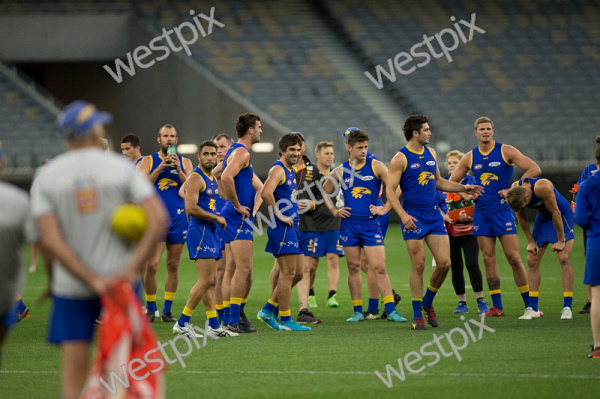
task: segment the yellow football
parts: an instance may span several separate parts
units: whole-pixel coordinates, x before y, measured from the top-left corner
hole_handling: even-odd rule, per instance
[[[112,212],[111,219],[112,227],[117,234],[125,240],[135,242],[139,240],[145,231],[147,224],[147,219],[144,210],[139,206],[131,204],[125,204],[118,207]]]

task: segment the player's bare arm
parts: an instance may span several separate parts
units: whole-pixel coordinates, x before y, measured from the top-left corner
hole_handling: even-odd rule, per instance
[[[390,167],[387,174],[386,189],[386,194],[387,200],[402,220],[402,222],[407,229],[416,229],[416,226],[414,222],[419,221],[407,213],[406,213],[399,200],[399,196],[394,195],[396,190],[399,186],[403,171],[406,165],[406,159],[404,155],[399,152],[392,159],[390,163]]]
[[[548,179],[540,179],[535,186],[535,193],[542,201],[545,207],[551,214],[554,227],[557,233],[558,241],[552,246],[552,250],[556,252],[562,251],[566,245],[561,213],[558,206],[554,192],[554,186]]]
[[[280,211],[275,201],[274,192],[278,185],[285,183],[285,172],[282,166],[276,165],[270,169],[267,179],[264,184],[263,188],[261,192],[261,196],[266,205],[273,209],[274,214],[281,222],[286,224],[291,227],[292,227],[294,223],[292,218],[283,215]]]
[[[259,209],[263,201],[261,194],[264,186],[262,182],[255,173],[253,176],[252,183],[253,187],[256,192],[254,202],[254,204],[253,214],[254,216]]]
[[[324,178],[323,188],[326,194],[323,197],[325,205],[330,212],[336,217],[346,218],[350,216],[350,212],[351,208],[347,207],[344,207],[338,210],[335,205],[330,199],[330,195],[334,193],[340,182],[342,178],[342,165],[340,165],[330,174]]]
[[[146,156],[137,164],[136,170],[144,176],[146,176],[151,183],[154,184],[160,174],[169,164],[169,158],[167,157],[163,158],[161,162],[154,171],[150,174],[150,170],[152,166],[152,156]]]
[[[183,164],[183,169],[179,160],[179,157],[175,156],[173,158],[173,162],[176,166],[178,175],[182,183],[185,183],[186,180],[191,173],[193,169],[192,161],[186,158],[182,158]]]
[[[507,162],[511,163],[516,165],[524,171],[522,178],[535,178],[541,174],[541,170],[537,164],[532,160],[524,155],[517,149],[509,145],[503,145],[502,149],[502,153]],[[498,194],[505,199],[508,189],[503,189],[505,190],[500,190]]]
[[[186,192],[184,197],[186,214],[203,220],[217,220],[218,216],[214,214],[205,211],[198,205],[199,193],[205,190],[206,186],[203,178],[195,172],[188,179],[186,183],[187,187]]]
[[[461,182],[470,169],[472,155],[472,151],[470,151],[464,155],[462,159],[460,160],[459,164],[449,179],[449,181],[457,183]]]
[[[245,217],[249,217],[251,210],[247,207],[241,205],[237,196],[235,189],[235,185],[234,178],[238,175],[242,168],[246,167],[249,163],[250,155],[248,151],[236,150],[230,155],[227,167],[221,176],[221,180],[225,194],[236,210]]]

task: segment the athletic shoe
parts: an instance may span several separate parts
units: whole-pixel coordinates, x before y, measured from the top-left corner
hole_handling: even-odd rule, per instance
[[[490,309],[488,305],[485,300],[481,299],[483,300],[477,302],[477,305],[479,314],[484,314],[490,311]]]
[[[538,313],[540,312],[534,312],[532,308],[533,307],[527,307],[525,310],[524,314],[520,317],[519,318],[519,319],[524,320],[530,320],[536,318],[540,318],[538,317],[534,317],[534,313],[540,314]]]
[[[161,316],[158,309],[156,309],[154,313],[155,318],[159,318]]]
[[[155,319],[155,314],[151,312],[146,312],[148,313],[145,313],[147,320],[151,323],[153,323]]]
[[[233,324],[228,324],[225,328],[231,332],[232,332],[240,334],[251,333],[257,333],[257,330],[253,328],[248,327],[238,322],[238,323],[231,325]]]
[[[426,327],[423,318],[419,317],[414,319],[412,325],[412,329],[415,330],[426,330]]]
[[[207,330],[207,336],[216,340],[222,337],[234,337],[239,336],[239,334],[228,330],[220,326],[219,328],[215,329],[209,326]]]
[[[17,323],[26,318],[29,316],[30,316],[30,311],[28,307],[26,305],[25,308],[20,311],[17,312],[16,317],[16,321]]]
[[[309,296],[308,299],[308,307],[314,308],[318,307],[315,296]]]
[[[532,314],[532,318],[534,319],[538,319],[543,316],[544,316],[544,313],[538,309],[538,312],[533,312]]]
[[[591,302],[588,301],[584,307],[579,311],[579,314],[589,314],[590,312],[591,306]]]
[[[387,319],[388,314],[387,313],[385,309],[382,311],[381,318],[382,319]]]
[[[388,315],[387,320],[391,322],[407,322],[407,320],[403,315],[396,311],[394,311]]]
[[[363,320],[376,320],[380,318],[378,311],[377,313],[376,313],[369,310],[363,312]]]
[[[425,318],[429,324],[433,327],[438,327],[438,321],[433,306],[431,306],[427,308],[423,306],[422,308]]]
[[[363,320],[364,318],[362,313],[358,312],[354,312],[352,316],[348,319],[345,321],[350,322],[359,322]]]
[[[591,353],[586,356],[589,358],[600,359],[600,347],[594,348],[592,344],[591,349],[592,347]]]
[[[308,323],[309,324],[316,324],[321,323],[321,319],[316,318],[312,313],[307,310],[309,309],[302,309],[297,316],[297,318],[296,322],[302,324]]]
[[[180,323],[176,322],[172,330],[175,335],[179,334],[184,335],[190,338],[194,337],[197,338],[202,338],[203,336],[195,331],[190,323],[185,323],[183,327],[178,324]]]
[[[253,327],[250,321],[247,317],[243,311],[241,311],[240,314],[240,322],[245,325],[249,328]]]
[[[280,328],[281,330],[290,331],[308,331],[312,329],[309,327],[303,326],[299,324],[292,320],[287,320],[289,321],[281,322],[280,324]]]
[[[335,308],[339,307],[339,304],[336,298],[337,294],[334,294],[333,296],[328,299],[326,303],[326,307],[335,307]]]
[[[165,322],[176,322],[177,320],[177,319],[173,317],[172,312],[164,312],[162,315],[162,320]]]
[[[483,314],[482,315],[486,317],[501,317],[505,316],[503,310],[493,306],[489,311]]]
[[[572,319],[572,309],[569,307],[564,307],[562,311],[561,312],[561,320],[568,320]]]
[[[28,269],[28,272],[31,273],[35,273],[37,269],[37,264],[31,264]]]
[[[275,330],[280,330],[280,328],[273,314],[262,309],[257,313],[257,318],[265,323],[271,328]]]
[[[396,291],[392,289],[393,297],[395,305],[399,305],[398,304],[401,300],[401,296],[397,293],[396,292]]]
[[[465,314],[469,312],[467,304],[463,302],[459,302],[458,306],[457,307],[453,312],[453,314]]]

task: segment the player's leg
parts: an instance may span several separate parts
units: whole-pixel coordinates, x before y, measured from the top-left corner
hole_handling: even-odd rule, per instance
[[[529,298],[529,288],[526,270],[521,259],[519,251],[518,238],[516,234],[505,235],[499,236],[499,240],[503,248],[505,256],[513,271],[514,280],[518,287],[522,297],[526,311],[530,307]],[[524,313],[524,319],[528,319],[527,315]]]
[[[315,275],[316,269],[318,265],[319,258],[312,256],[307,256],[303,255],[301,267],[297,272],[295,280],[298,280],[297,287],[300,308],[296,319],[297,323],[303,323],[316,324],[322,321],[313,315],[308,309],[310,303],[309,301],[310,297],[309,295],[312,290],[311,285],[311,277]],[[312,297],[314,300],[314,291]],[[316,300],[314,304],[316,308]]]
[[[362,283],[360,259],[361,259],[361,247],[356,246],[354,247],[344,247],[348,269],[348,284],[353,307],[353,316],[346,321],[353,322],[358,322],[363,320],[362,291]]]
[[[329,288],[328,295],[327,307],[339,307],[339,304],[336,298],[339,280],[339,263],[340,255],[333,253],[326,253],[327,274],[328,288]]]
[[[146,273],[144,283],[145,294],[146,300],[147,316],[150,321],[154,321],[155,315],[157,308],[156,302],[157,282],[157,277],[156,277],[162,254],[166,246],[166,242],[159,242],[153,256],[147,264]]]
[[[587,301],[583,308],[578,312],[581,314],[588,314],[590,313],[591,301],[592,296],[591,295],[591,287],[590,285],[586,285],[586,291]],[[587,250],[586,251],[587,245],[587,229],[583,229],[583,233],[584,256],[585,257]]]
[[[248,279],[246,285],[245,291],[240,306],[240,319],[241,323],[245,325],[247,327],[251,329],[252,325],[250,321],[247,317],[245,313],[245,309],[249,294],[250,291],[253,283],[253,270],[251,269],[249,278]]]
[[[472,288],[475,294],[479,314],[483,314],[488,312],[489,308],[483,296],[483,279],[479,264],[479,248],[476,237],[471,235],[469,236],[465,236],[461,241],[461,245],[464,257],[465,264],[468,272]]]
[[[253,241],[249,240],[237,240],[230,243],[233,256],[236,268],[232,278],[230,290],[231,299],[230,302],[230,326],[236,326],[240,320],[240,314],[242,299],[246,294],[247,287],[247,283],[252,271]]]
[[[450,245],[448,235],[434,234],[429,234],[425,236],[425,241],[429,248],[436,263],[436,267],[432,272],[429,283],[423,298],[423,309],[428,322],[433,327],[438,327],[438,321],[433,306],[433,301],[439,289],[442,285],[450,269]]]
[[[280,330],[286,330],[301,331],[310,330],[309,327],[300,326],[291,319],[291,312],[290,307],[292,286],[294,282],[299,280],[303,274],[303,266],[304,262],[302,254],[285,254],[277,257],[280,269],[279,276],[279,281],[275,290],[270,299],[271,302],[279,304],[280,324]]]
[[[592,294],[592,303],[590,313],[591,326],[593,337],[594,342],[591,354],[590,353],[589,357],[600,359],[600,285],[590,285]]]
[[[310,286],[310,264],[312,257],[304,256],[303,259],[303,265],[302,278],[297,285],[297,290],[299,302],[300,312],[304,309],[308,309],[308,305]]]
[[[499,316],[504,316],[503,307],[501,298],[500,279],[499,273],[496,266],[496,237],[488,236],[477,236],[477,241],[480,248],[484,265],[486,279],[493,306],[485,315],[486,317]]]
[[[231,281],[235,271],[235,263],[233,255],[231,249],[230,243],[226,243],[225,248],[225,271],[222,284],[221,292],[223,303],[223,322],[224,326],[228,326],[230,319],[230,293]]]
[[[64,399],[75,399],[80,397],[86,381],[88,370],[89,353],[90,345],[89,341],[67,341],[60,344],[61,358],[61,386],[62,384],[61,397]]]
[[[572,319],[572,310],[573,288],[573,271],[571,261],[571,256],[574,240],[567,241],[564,250],[557,253],[558,258],[561,268],[561,277],[563,289],[563,309],[561,313],[561,319]]]
[[[423,276],[425,256],[425,251],[424,244],[422,239],[411,239],[405,241],[411,264],[410,280],[409,280],[411,295],[411,299],[413,310],[413,329],[425,330],[425,328],[422,310],[423,282]]]
[[[464,313],[468,313],[468,308],[466,300],[465,290],[464,267],[462,253],[462,241],[464,237],[449,237],[450,245],[450,253],[452,277],[452,282],[458,301],[458,307],[452,312],[455,314]]]
[[[532,314],[532,318],[539,318],[541,315],[538,308],[539,302],[539,291],[541,283],[541,277],[540,264],[548,246],[548,244],[546,244],[538,248],[538,254],[528,253],[527,257],[528,275],[528,279],[530,291],[530,298],[529,302],[530,306],[533,310],[534,314]]]
[[[184,247],[184,243],[166,243],[167,253],[166,265],[167,269],[167,276],[165,284],[165,298],[162,313],[162,319],[166,322],[174,322],[178,320],[173,317],[171,309],[177,289],[179,277],[179,268],[181,255]]]
[[[217,269],[215,286],[214,290],[215,302],[215,306],[218,316],[220,323],[223,319],[223,301],[222,290],[224,274],[225,274],[226,263],[224,251],[223,252],[223,257],[217,261]]]
[[[372,320],[379,319],[379,307],[378,309],[379,301],[379,288],[378,283],[377,276],[370,264],[365,250],[361,250],[361,270],[365,273],[367,277],[368,298],[368,306],[367,311],[364,312],[364,318],[367,320]]]
[[[309,307],[318,307],[314,290],[314,282],[316,278],[316,272],[318,267],[319,261],[319,257],[310,256],[309,265],[309,280],[310,278],[309,286],[309,290],[308,303]]]

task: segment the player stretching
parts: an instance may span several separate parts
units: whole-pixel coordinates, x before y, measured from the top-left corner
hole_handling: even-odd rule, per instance
[[[347,322],[358,322],[363,320],[362,298],[361,257],[361,248],[365,252],[369,265],[375,273],[379,291],[383,299],[384,305],[388,315],[387,320],[394,322],[404,322],[408,321],[396,310],[390,280],[385,266],[386,257],[381,228],[377,216],[387,213],[390,208],[389,203],[380,209],[377,204],[382,182],[386,182],[388,170],[381,162],[367,157],[369,135],[357,128],[349,133],[347,148],[350,154],[350,159],[336,169],[327,177],[324,187],[326,194],[333,194],[337,184],[341,181],[345,207],[339,210],[325,197],[328,209],[337,217],[341,217],[340,236],[340,242],[344,248],[349,272],[348,281],[354,312]],[[352,171],[348,176],[348,171]]]
[[[121,150],[123,155],[128,158],[134,163],[134,167],[137,167],[138,163],[144,158],[141,154],[140,143],[139,137],[133,134],[127,134],[122,138],[121,143]]]
[[[434,297],[444,281],[450,267],[450,249],[448,236],[443,219],[437,207],[438,190],[449,192],[465,192],[470,195],[477,195],[482,191],[481,187],[451,183],[442,178],[439,171],[436,152],[427,146],[432,133],[428,124],[428,117],[421,115],[412,115],[406,119],[403,128],[405,137],[408,142],[406,146],[400,149],[391,161],[386,194],[388,201],[401,218],[403,234],[411,261],[410,287],[414,314],[412,328],[416,330],[426,330],[423,313],[431,327],[438,327],[438,322],[433,306]],[[431,275],[428,287],[423,298],[423,276],[425,256],[424,239],[427,244],[437,264]],[[395,191],[399,183],[403,196],[402,206]]]
[[[185,201],[186,213],[190,219],[187,236],[189,259],[195,261],[199,279],[191,290],[185,307],[178,320],[173,327],[173,333],[200,337],[200,335],[194,332],[189,322],[193,313],[199,302],[203,300],[209,324],[207,335],[213,338],[235,336],[239,335],[226,330],[220,326],[215,308],[214,287],[216,277],[217,261],[221,256],[221,243],[217,230],[226,228],[226,221],[217,214],[216,202],[218,186],[216,181],[211,172],[216,163],[217,154],[216,145],[211,141],[205,141],[200,145],[198,154],[199,166],[192,171],[185,184],[186,188]]]
[[[301,236],[298,227],[300,219],[296,197],[296,178],[293,168],[301,154],[302,141],[295,133],[288,133],[281,137],[278,144],[280,159],[274,163],[270,170],[261,195],[265,203],[272,209],[276,219],[274,228],[269,226],[267,230],[268,240],[265,251],[271,253],[276,257],[279,268],[279,274],[277,284],[265,306],[258,313],[257,318],[268,324],[272,328],[277,330],[306,331],[312,328],[297,324],[291,317],[290,303],[292,287],[303,278],[303,263],[304,259]],[[275,319],[273,312],[279,305],[281,320],[279,325]]]
[[[538,310],[539,289],[541,280],[540,264],[549,243],[552,244],[552,251],[556,252],[562,269],[562,277],[564,305],[561,314],[561,319],[572,319],[573,281],[573,272],[570,258],[574,241],[574,216],[569,203],[556,189],[548,179],[523,178],[517,182],[513,183],[513,187],[507,191],[506,199],[511,209],[516,213],[518,222],[528,242],[527,249],[528,279],[530,287],[530,305],[532,309],[531,316],[535,319],[544,314]],[[525,207],[536,210],[537,214],[532,233],[524,211]]]
[[[167,276],[165,284],[165,299],[162,314],[163,322],[174,322],[178,320],[172,316],[171,308],[175,295],[178,283],[178,274],[181,255],[186,238],[188,223],[185,211],[185,202],[179,195],[179,187],[184,184],[193,167],[191,161],[178,155],[167,155],[168,146],[177,144],[178,140],[176,129],[171,125],[166,124],[159,131],[157,140],[161,151],[145,157],[138,163],[137,170],[147,177],[154,185],[169,212],[170,222],[167,233],[158,244],[156,251],[147,266],[144,283],[148,319],[153,323],[157,309],[156,301],[157,281],[156,276],[162,254],[166,246],[167,252]]]
[[[226,245],[226,257],[231,264],[232,274],[230,289],[230,314],[227,328],[231,331],[238,333],[256,333],[254,329],[244,323],[240,323],[240,315],[242,303],[247,299],[252,272],[253,258],[253,243],[252,228],[246,221],[253,221],[253,212],[255,204],[255,195],[262,190],[262,182],[254,175],[249,150],[253,144],[259,142],[262,131],[260,119],[258,115],[250,113],[239,115],[236,121],[236,129],[238,137],[238,142],[232,144],[225,156],[222,166],[221,182],[227,198],[222,214],[228,224],[224,234]]]
[[[528,309],[530,304],[527,274],[519,253],[518,241],[514,214],[506,202],[505,196],[510,186],[513,173],[513,164],[525,171],[523,178],[529,177],[533,178],[539,175],[541,171],[538,165],[515,148],[508,145],[504,145],[493,140],[494,129],[492,119],[485,117],[480,117],[474,123],[474,133],[480,145],[464,156],[450,178],[454,182],[462,181],[467,172],[471,169],[477,180],[484,188],[486,193],[476,199],[473,220],[473,235],[477,237],[484,261],[486,278],[493,304],[489,312],[485,313],[485,317],[498,316],[504,316],[501,298],[500,283],[500,278],[496,264],[496,237],[498,237],[508,261],[513,270],[514,279],[522,296],[526,310],[521,319],[531,319],[532,310]]]

